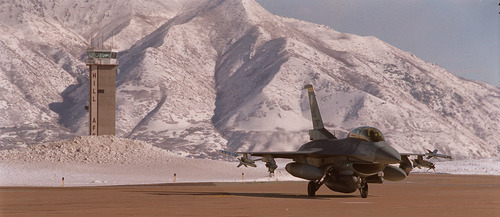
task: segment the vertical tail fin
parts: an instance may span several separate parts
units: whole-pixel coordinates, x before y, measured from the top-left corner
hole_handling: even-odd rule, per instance
[[[311,111],[311,117],[313,125],[313,130],[309,130],[310,140],[319,140],[332,139],[336,139],[336,137],[327,130],[324,127],[320,112],[312,85],[308,84],[303,87],[308,90],[309,103]]]

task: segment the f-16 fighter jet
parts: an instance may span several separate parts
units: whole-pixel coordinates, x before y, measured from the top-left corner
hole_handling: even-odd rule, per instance
[[[351,193],[359,190],[362,198],[366,198],[368,194],[368,183],[381,183],[385,180],[396,181],[404,180],[414,167],[408,156],[415,155],[434,157],[450,157],[446,155],[437,155],[437,151],[424,154],[401,154],[389,145],[385,140],[381,131],[373,127],[364,126],[353,129],[346,138],[338,139],[324,127],[320,112],[312,85],[305,85],[304,89],[307,89],[311,111],[313,129],[309,131],[310,141],[302,145],[297,151],[289,152],[238,152],[220,151],[234,157],[243,156],[239,158],[240,165],[256,167],[255,160],[262,160],[272,175],[277,167],[275,158],[284,158],[294,160],[285,167],[287,172],[296,177],[309,180],[307,191],[309,196],[315,196],[316,191],[324,184],[332,191],[344,193]],[[262,159],[250,159],[250,156],[258,156]],[[396,166],[390,164],[400,164]]]

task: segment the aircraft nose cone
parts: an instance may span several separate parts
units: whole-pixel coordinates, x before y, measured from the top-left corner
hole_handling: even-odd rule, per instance
[[[380,147],[376,152],[375,157],[375,161],[379,163],[387,164],[391,164],[400,162],[401,161],[401,157],[400,153],[390,146],[388,145],[387,145]]]

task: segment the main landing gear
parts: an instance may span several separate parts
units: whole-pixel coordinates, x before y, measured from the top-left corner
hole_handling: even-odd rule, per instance
[[[318,190],[320,185],[317,184],[316,181],[310,181],[308,184],[308,189],[307,187],[308,195],[309,196],[315,196],[316,191]]]
[[[333,169],[331,168],[329,169],[328,169],[326,173],[325,173],[321,179],[313,181],[309,181],[307,190],[308,192],[308,196],[312,197],[315,196],[316,191],[323,185],[325,181],[328,176],[332,176],[333,174]]]
[[[308,195],[308,196],[314,197],[317,190],[318,190],[322,183],[317,181],[309,181],[307,189]],[[368,194],[368,184],[364,179],[360,184],[359,190],[362,198],[367,198]]]
[[[361,187],[359,189],[360,193],[362,198],[367,198],[368,194],[368,185],[366,181],[364,179],[361,183]]]

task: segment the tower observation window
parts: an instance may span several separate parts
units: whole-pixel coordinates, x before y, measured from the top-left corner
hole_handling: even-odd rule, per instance
[[[110,58],[110,53],[101,53],[100,52],[101,56],[100,58]]]
[[[91,58],[114,58],[115,60],[116,56],[116,53],[106,52],[90,52],[92,53],[88,53],[88,57]]]

